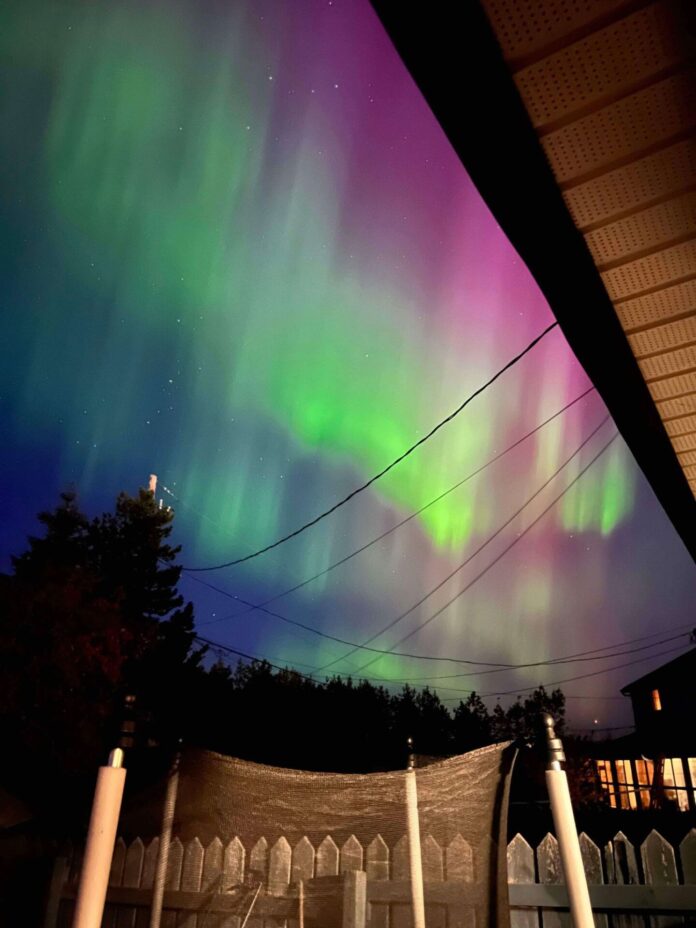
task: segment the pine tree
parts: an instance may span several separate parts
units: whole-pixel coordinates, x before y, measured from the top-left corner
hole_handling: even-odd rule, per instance
[[[476,692],[472,692],[465,701],[461,701],[455,709],[453,720],[455,745],[458,752],[465,752],[491,743],[492,739],[491,728],[491,719],[487,708],[482,699]]]
[[[0,606],[3,618],[0,630],[0,716],[14,759],[14,779],[29,784],[36,765],[50,765],[59,780],[94,771],[117,735],[125,694],[136,694],[141,717],[151,718],[151,733],[161,740],[175,737],[188,725],[186,693],[196,680],[202,652],[194,650],[193,606],[184,602],[176,587],[181,569],[175,564],[179,549],[167,543],[172,529],[172,512],[158,509],[151,493],[141,490],[137,497],[120,494],[114,510],[90,521],[79,509],[74,493],[64,493],[56,510],[38,515],[45,535],[30,538],[27,551],[12,560],[13,574],[0,578]]]

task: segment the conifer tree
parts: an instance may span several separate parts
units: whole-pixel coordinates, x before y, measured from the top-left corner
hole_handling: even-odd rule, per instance
[[[74,493],[64,493],[55,510],[38,515],[45,534],[30,538],[26,552],[12,559],[12,575],[0,577],[0,716],[14,762],[4,772],[20,788],[32,780],[32,770],[50,765],[59,780],[92,773],[117,735],[125,694],[137,696],[140,717],[150,719],[150,734],[161,740],[177,736],[185,725],[186,693],[199,671],[201,652],[194,650],[193,608],[176,590],[181,568],[175,564],[179,549],[168,544],[173,514],[158,508],[152,494],[142,489],[136,497],[121,493],[113,510],[90,521],[80,510]]]

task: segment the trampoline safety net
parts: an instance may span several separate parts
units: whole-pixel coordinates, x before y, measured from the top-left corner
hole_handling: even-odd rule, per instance
[[[496,745],[406,771],[358,775],[306,772],[270,767],[202,751],[186,751],[168,782],[162,822],[155,827],[133,809],[121,819],[130,840],[118,842],[112,868],[112,881],[139,889],[126,898],[132,908],[116,912],[116,894],[111,894],[106,914],[125,924],[195,928],[443,928],[509,927],[506,860],[507,801],[514,748]]]

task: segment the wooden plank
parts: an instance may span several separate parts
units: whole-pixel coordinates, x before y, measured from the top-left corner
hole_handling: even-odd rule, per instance
[[[140,887],[141,883],[145,849],[141,838],[136,838],[126,850],[122,881],[122,886],[135,887]],[[135,928],[137,912],[135,907],[119,909],[116,923],[119,928]]]
[[[126,855],[126,846],[124,838],[120,837],[116,840],[111,865],[109,879],[109,885],[119,886],[122,885],[122,881]]]
[[[445,852],[446,880],[451,881],[473,882],[473,854],[469,843],[458,832],[449,844]]]
[[[589,890],[592,907],[606,912],[619,913],[628,911],[683,912],[696,911],[696,886],[690,885],[664,886],[608,884],[591,886]],[[566,886],[561,884],[509,884],[510,905],[540,907],[552,909],[568,908],[569,904]],[[638,919],[637,924],[644,925],[642,916],[632,915],[629,917]],[[620,914],[612,914],[612,922],[615,923]],[[543,923],[546,924],[546,912]]]
[[[253,847],[250,854],[249,867],[252,877],[251,882],[256,883],[261,882],[265,884],[268,872],[268,843],[265,837],[260,837]]]
[[[269,874],[268,881],[268,892],[272,895],[284,895],[287,891],[290,881],[292,850],[289,843],[285,837],[281,835],[275,843],[270,852]]]
[[[507,853],[507,868],[509,884],[535,884],[535,862],[534,851],[522,835],[518,833],[508,844]],[[514,910],[510,912],[511,928],[539,928],[539,914],[535,911]]]
[[[223,871],[221,881],[221,889],[222,893],[228,893],[243,883],[246,851],[237,835],[224,849],[223,864]],[[221,928],[241,928],[241,916],[229,914],[224,916],[220,922]]]
[[[583,832],[579,837],[580,852],[586,877],[589,885],[600,885],[604,883],[604,878],[601,857],[601,852],[598,846]],[[607,915],[603,913],[595,912],[593,915],[595,928],[609,928]]]
[[[140,907],[136,908],[136,915],[134,928],[149,928],[150,918],[151,889],[153,884],[160,841],[159,837],[155,837],[150,842],[145,849],[144,854],[143,866],[141,875],[140,888],[148,890],[148,908]]]
[[[607,876],[609,882],[621,885],[635,885],[640,883],[636,854],[633,846],[622,832],[618,832],[612,841],[607,844],[605,857],[607,866]],[[612,928],[644,928],[645,924],[644,919],[640,916],[627,912],[623,914],[612,915]]]
[[[366,874],[363,870],[345,870],[344,882],[342,928],[366,928],[367,894],[366,895],[367,881]]]
[[[446,906],[437,904],[425,905],[425,923],[428,928],[447,928],[448,920],[448,910]]]
[[[366,854],[366,872],[368,881],[383,881],[389,879],[390,854],[389,849],[382,836],[378,833],[368,846]],[[367,917],[370,928],[390,928],[390,912],[388,904],[373,903],[368,905]]]
[[[291,879],[291,883],[297,883],[301,880],[306,882],[314,877],[314,870],[316,853],[314,848],[306,835],[295,845],[292,852]]]
[[[261,895],[263,895],[268,876],[269,860],[269,852],[268,843],[265,837],[260,837],[249,854],[249,870],[247,874],[247,883],[255,888],[260,884],[262,884]],[[253,914],[247,922],[246,928],[264,928],[262,919],[258,917],[260,910],[259,902],[262,896],[259,896],[253,908]]]
[[[392,849],[392,867],[391,880],[408,880],[410,876],[409,852],[408,837],[404,834],[396,843]]]
[[[474,868],[475,878],[477,881],[488,882],[490,875],[491,861],[496,859],[497,851],[497,844],[490,835],[485,835],[482,841],[476,848],[474,854]]]
[[[367,921],[370,928],[390,928],[390,905],[382,903],[368,903],[367,912]]]
[[[368,845],[366,859],[367,857],[366,870],[368,880],[385,880],[389,879],[389,849],[382,836],[378,834]]]
[[[686,884],[696,884],[696,829],[692,828],[687,834],[679,846],[680,858],[682,867],[683,881]]]
[[[221,892],[229,892],[233,887],[242,883],[244,879],[245,849],[238,836],[231,840],[224,851],[223,872],[221,887]]]
[[[160,837],[154,837],[145,850],[140,884],[142,888],[152,888],[159,849]]]
[[[122,885],[123,873],[125,864],[126,850],[126,845],[123,837],[118,837],[115,844],[111,863],[109,879],[109,885],[118,886]],[[102,928],[119,928],[119,909],[115,906],[108,903],[105,906],[102,922]]]
[[[391,882],[387,884],[392,890],[400,884],[405,887],[405,891],[392,896],[393,901],[389,908],[389,922],[390,928],[413,928],[413,916],[410,881],[410,867],[408,835],[403,835],[392,848]],[[372,886],[368,884],[368,891],[369,899],[373,898]]]
[[[406,902],[393,902],[389,907],[389,916],[391,928],[414,928],[412,901]],[[398,898],[403,899],[403,897],[400,893]]]
[[[363,869],[363,850],[362,846],[355,835],[351,835],[344,843],[341,848],[340,861],[340,872],[344,873],[350,871]]]
[[[322,841],[317,850],[316,861],[316,877],[324,877],[337,875],[339,871],[339,850],[332,837],[327,835]]]
[[[211,893],[220,892],[222,883],[224,850],[221,840],[215,837],[204,850],[204,854],[200,889],[201,893]],[[210,912],[205,912],[198,915],[198,928],[223,928],[225,916]]]
[[[155,836],[145,848],[140,884],[141,889],[148,891],[148,899],[147,908],[138,906],[135,910],[136,914],[134,924],[134,928],[149,928],[150,920],[150,909],[153,883],[159,849],[160,838]]]
[[[181,890],[166,890],[164,898],[164,908],[191,911],[205,910],[220,912],[238,912],[240,900],[236,894],[214,893],[207,894]],[[425,900],[427,904],[453,905],[463,901],[469,907],[481,905],[486,899],[486,887],[476,883],[471,884],[442,882],[425,886]],[[367,902],[402,903],[410,906],[411,895],[409,881],[376,881],[367,883]],[[279,897],[260,895],[254,911],[261,915],[283,919],[296,916],[297,900],[294,895]],[[667,903],[677,901],[681,904],[696,899],[696,887],[677,886],[673,887],[630,887],[654,893],[650,898]],[[147,890],[124,887],[110,887],[107,896],[109,901],[117,905],[149,905],[150,895]],[[313,898],[309,886],[304,900],[307,907],[321,903],[321,894]],[[74,899],[76,892],[75,887],[69,887],[62,898]],[[603,890],[617,887],[596,887]]]
[[[181,877],[181,890],[200,894],[204,855],[204,850],[200,841],[197,837],[187,844],[184,850]],[[177,921],[178,928],[198,928],[198,916],[194,913],[187,913]]]
[[[641,846],[641,856],[646,883],[655,886],[673,886],[678,884],[678,880],[675,855],[672,847],[657,831],[652,830]],[[648,921],[650,928],[669,928],[675,924],[673,916],[651,916]]]
[[[176,928],[177,920],[176,911],[171,911],[172,906],[168,906],[166,901],[169,894],[166,890],[178,891],[180,887],[183,863],[184,849],[180,840],[177,836],[170,843],[167,861],[167,871],[165,881],[165,899],[161,919],[161,928]]]
[[[470,884],[464,883],[443,882],[424,885],[425,904],[455,905],[461,903],[469,907],[480,906],[487,898],[487,886],[477,883]],[[382,881],[368,882],[367,887],[368,902],[379,902],[402,903],[411,906],[411,888],[409,880],[390,881]]]
[[[202,892],[212,892],[221,890],[222,882],[224,849],[220,839],[216,836],[204,850],[204,855],[200,888]]]
[[[607,912],[633,911],[674,912],[696,912],[696,885],[660,886],[615,884],[589,887],[592,906]],[[509,885],[511,905],[520,906],[542,906],[546,908],[568,908],[567,888],[562,884],[513,884]],[[239,900],[225,893],[207,894],[170,890],[165,893],[164,903],[166,908],[198,912],[203,907],[213,912],[230,912],[238,910]],[[404,881],[382,880],[367,884],[367,902],[410,904],[410,884]],[[259,915],[281,918],[292,918],[297,912],[297,898],[286,896],[263,896],[257,902]],[[462,888],[460,883],[435,883],[425,887],[426,904],[438,903],[449,906],[462,902]],[[150,895],[146,890],[112,885],[107,896],[109,902],[118,905],[149,906]],[[476,882],[466,888],[465,903],[472,907],[483,903],[486,889]],[[75,897],[75,887],[69,887],[62,898],[71,899]],[[314,902],[308,894],[305,904],[310,911]]]
[[[423,878],[425,882],[441,882],[444,878],[443,851],[432,835],[428,834],[421,843],[422,849],[422,860]]]
[[[565,882],[557,839],[552,834],[547,834],[537,848],[537,863],[540,883],[560,884]],[[543,922],[544,928],[571,928],[570,913],[551,911],[543,913]]]
[[[57,928],[58,915],[62,893],[69,874],[69,859],[65,856],[60,856],[55,859],[52,871],[44,917],[43,928]]]

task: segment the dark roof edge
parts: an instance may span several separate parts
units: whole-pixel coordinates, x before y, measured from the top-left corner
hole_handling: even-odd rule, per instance
[[[406,4],[401,0],[370,0],[404,62],[489,208],[543,291],[568,342],[609,409],[620,432],[690,554],[696,561],[696,502],[584,240],[572,221],[488,22],[477,0],[452,5],[441,0],[425,8],[420,4]]]
[[[630,695],[632,690],[644,684],[652,678],[657,678],[663,676],[665,672],[672,672],[678,664],[693,662],[696,667],[696,647],[692,649],[680,655],[667,663],[660,666],[647,673],[621,688],[620,692],[624,695]]]

